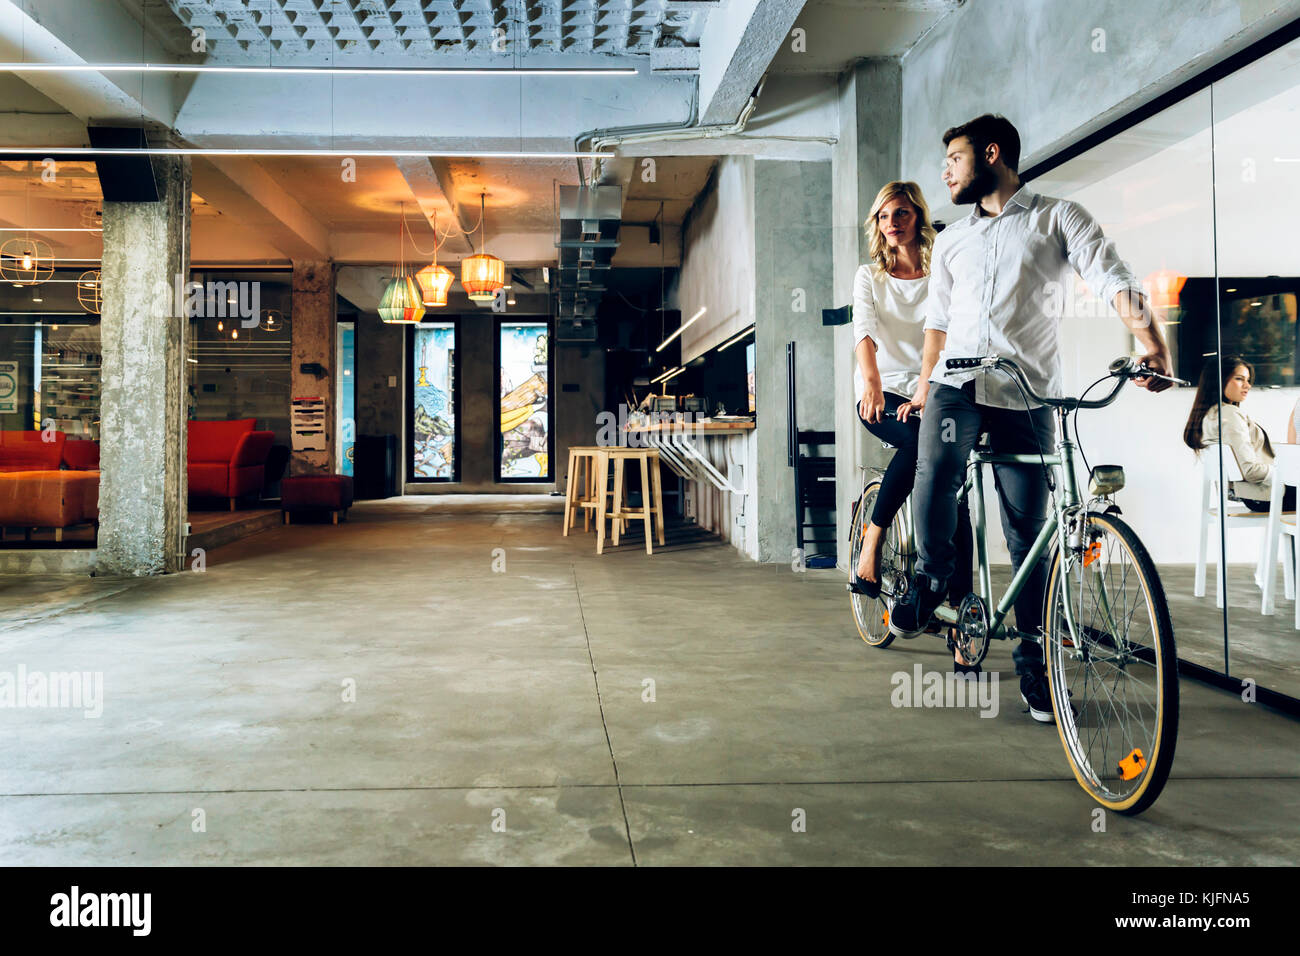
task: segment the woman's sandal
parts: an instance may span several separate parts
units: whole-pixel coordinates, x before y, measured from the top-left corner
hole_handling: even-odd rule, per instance
[[[850,592],[868,597],[868,598],[875,599],[879,598],[881,586],[879,581],[873,582],[863,580],[857,577],[855,568],[850,573],[850,581],[847,587]]]

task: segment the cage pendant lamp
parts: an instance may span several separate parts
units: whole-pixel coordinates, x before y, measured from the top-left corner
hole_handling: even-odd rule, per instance
[[[505,264],[502,259],[480,252],[465,258],[461,263],[461,281],[470,299],[477,301],[491,301],[504,285],[505,271]],[[485,194],[481,198],[480,237],[480,250],[484,248],[483,233],[484,227],[483,214]]]
[[[407,273],[404,260],[404,217],[399,223],[399,259],[394,271],[393,277],[386,286],[380,301],[378,312],[382,321],[389,324],[415,324],[421,320],[425,312],[421,288],[415,277]]]
[[[28,238],[12,238],[0,245],[0,277],[17,287],[39,285],[51,278],[54,271],[53,254],[49,245],[44,240]]]

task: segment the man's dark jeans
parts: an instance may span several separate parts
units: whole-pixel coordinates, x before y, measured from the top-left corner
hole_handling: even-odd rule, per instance
[[[953,536],[957,521],[956,496],[965,478],[967,461],[982,432],[989,433],[992,452],[1004,454],[1054,453],[1055,425],[1051,409],[1015,410],[976,404],[973,381],[961,388],[940,384],[932,385],[921,423],[915,495],[917,500],[918,570],[945,584],[955,569]],[[1001,504],[1002,523],[1014,568],[1019,569],[1045,521],[1048,493],[1043,467],[1035,465],[994,465],[995,484]],[[1014,605],[1018,630],[1037,634],[1041,625],[1047,570],[1045,558],[1040,560]],[[1031,642],[1022,640],[1013,654],[1018,674],[1039,677],[1043,671],[1042,648]]]

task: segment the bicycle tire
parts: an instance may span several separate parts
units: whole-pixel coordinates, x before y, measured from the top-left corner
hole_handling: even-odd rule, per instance
[[[850,592],[849,597],[855,626],[861,639],[871,647],[886,648],[893,642],[894,635],[889,629],[890,601],[883,595],[874,599]],[[850,531],[850,569],[856,569],[867,524],[874,509],[875,500],[882,482],[877,477],[867,483],[858,499],[854,502]],[[878,571],[883,582],[886,569],[884,564],[890,551],[890,536],[897,540],[898,529],[896,521],[887,532],[886,547],[882,548],[882,564]]]
[[[1112,514],[1089,514],[1086,519],[1086,544],[1074,578],[1075,617],[1082,648],[1074,649],[1063,609],[1056,605],[1064,597],[1062,552],[1058,546],[1050,565],[1044,612],[1047,638],[1046,667],[1053,709],[1061,742],[1077,782],[1103,807],[1124,815],[1140,814],[1155,802],[1168,780],[1176,748],[1179,714],[1178,664],[1171,617],[1163,586],[1147,549],[1129,525]],[[1136,601],[1120,623],[1112,609],[1129,605],[1122,589],[1130,583],[1127,570],[1113,571],[1120,556],[1131,567],[1145,605],[1145,618],[1151,633],[1139,644],[1127,624],[1140,609]],[[1128,705],[1128,690],[1142,691],[1141,673],[1154,678],[1154,703],[1148,727],[1139,711],[1140,732],[1124,726],[1133,714]],[[1146,761],[1131,791],[1116,791],[1108,781],[1125,781],[1122,762],[1136,757]],[[1111,748],[1111,720],[1121,710],[1118,747]],[[1093,677],[1104,692],[1094,703],[1087,690]],[[1102,544],[1102,536],[1111,536],[1118,550],[1112,551]],[[1071,694],[1083,676],[1081,699]],[[1115,641],[1115,628],[1124,632],[1122,640]],[[1106,674],[1094,663],[1110,667]]]

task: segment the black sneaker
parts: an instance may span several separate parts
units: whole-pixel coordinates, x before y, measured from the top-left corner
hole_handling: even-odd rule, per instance
[[[1056,722],[1048,684],[1045,674],[1031,675],[1027,674],[1021,676],[1021,700],[1027,707],[1031,718],[1038,722],[1050,724]],[[1078,714],[1077,708],[1070,703],[1072,713],[1076,718]]]
[[[928,574],[918,572],[904,595],[895,604],[890,615],[889,626],[891,632],[899,637],[910,638],[922,633],[936,610],[942,602],[944,591]]]

